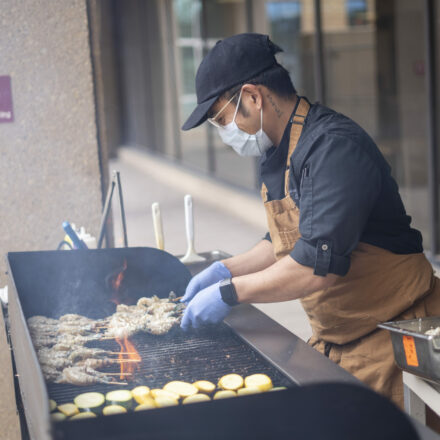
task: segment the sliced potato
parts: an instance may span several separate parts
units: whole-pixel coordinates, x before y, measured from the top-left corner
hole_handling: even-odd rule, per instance
[[[67,417],[70,417],[79,413],[79,408],[78,410],[77,406],[72,403],[66,403],[68,404],[59,405],[57,409]]]
[[[252,374],[254,375],[247,376],[245,379],[245,386],[250,388],[251,387],[256,387],[261,391],[267,391],[273,388],[273,385],[270,377],[264,374]]]
[[[174,406],[179,404],[178,400],[172,397],[163,395],[160,395],[155,398],[156,405],[160,408],[170,406]]]
[[[139,405],[144,405],[152,408],[156,407],[155,399],[150,395],[148,396],[147,396],[142,399],[142,403],[139,403]]]
[[[151,391],[151,395],[156,399],[159,397],[164,397],[174,399],[178,401],[180,397],[179,394],[175,393],[175,392],[162,389],[154,389],[152,390]]]
[[[92,418],[97,417],[96,414],[90,411],[86,411],[77,414],[69,418],[69,420],[83,419],[88,418]]]
[[[96,413],[100,412],[105,403],[105,397],[102,393],[94,392],[87,393],[82,393],[75,397],[74,402],[80,411],[91,411]]]
[[[132,405],[132,399],[133,397],[130,390],[116,390],[115,391],[111,391],[107,393],[105,397],[107,402],[111,405],[117,405],[122,406],[127,409],[130,409]]]
[[[284,386],[279,386],[281,387],[275,387],[270,390],[271,391],[278,391],[285,390],[288,388]]]
[[[244,382],[242,377],[240,375],[236,374],[232,373],[234,374],[229,374],[222,377],[220,379],[218,383],[219,388],[221,388],[224,390],[236,390],[242,387]]]
[[[213,398],[215,400],[221,399],[225,398],[236,397],[237,394],[233,391],[231,390],[221,390],[216,392]]]
[[[261,391],[259,388],[255,387],[245,387],[237,390],[237,395],[248,395],[261,393]]]
[[[194,386],[202,393],[210,394],[214,392],[216,388],[215,384],[209,381],[204,380],[200,380],[193,383]]]
[[[155,400],[153,398],[149,397],[150,400],[151,398],[151,403],[147,403],[141,404],[135,407],[134,411],[141,411],[146,410],[153,409],[157,407]]]
[[[54,400],[50,399],[49,400],[49,404],[50,412],[51,412],[55,411],[57,407],[57,403]]]
[[[211,400],[209,396],[205,394],[195,394],[191,396],[189,396],[183,399],[182,404],[188,404],[202,402],[209,401]]]
[[[66,419],[66,417],[63,413],[59,412],[53,412],[51,415],[51,420],[55,422],[62,421]]]
[[[191,396],[198,393],[198,388],[192,384],[186,382],[180,381],[173,381],[168,383],[162,388],[166,391],[174,392],[183,398]]]
[[[138,404],[142,404],[149,399],[153,399],[152,398],[150,394],[150,388],[146,386],[139,386],[135,388],[131,391],[131,392],[134,399]]]
[[[111,415],[125,413],[127,412],[127,410],[124,406],[118,405],[108,405],[103,408],[103,415]]]

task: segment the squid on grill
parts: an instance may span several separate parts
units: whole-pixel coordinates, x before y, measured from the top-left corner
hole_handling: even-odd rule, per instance
[[[126,383],[114,381],[114,380],[103,373],[97,371],[92,368],[85,366],[75,366],[73,367],[65,368],[56,380],[55,383],[66,383],[75,385],[80,386],[84,386],[91,385],[96,383],[100,383],[118,385],[126,385]]]
[[[35,316],[28,319],[28,327],[45,377],[49,382],[68,383],[76,385],[86,385],[94,383],[115,383],[113,379],[96,370],[123,362],[137,362],[135,361],[114,359],[107,356],[115,353],[105,349],[83,347],[87,342],[105,339],[126,338],[140,332],[145,332],[157,335],[165,334],[173,327],[179,324],[185,305],[176,302],[175,294],[171,292],[168,298],[161,299],[156,296],[140,298],[136,305],[118,305],[114,314],[104,319],[94,320],[78,314],[68,314],[61,316],[58,320],[42,316]]]
[[[179,324],[184,306],[183,304],[175,304],[174,298],[171,294],[169,298],[160,299],[156,296],[150,297],[143,297],[139,299],[136,305],[130,306],[122,304],[117,306],[116,314],[115,312],[108,321],[108,326],[105,335],[111,337],[121,338],[131,336],[136,333],[141,332],[145,332],[157,335],[168,333],[172,327]]]

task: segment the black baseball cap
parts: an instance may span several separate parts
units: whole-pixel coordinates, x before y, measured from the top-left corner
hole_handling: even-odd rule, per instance
[[[272,42],[267,35],[255,33],[243,33],[226,38],[217,42],[215,46],[211,49],[202,61],[198,69],[195,80],[197,99],[197,106],[182,127],[182,130],[188,130],[197,127],[207,119],[207,112],[221,94],[235,86],[248,80],[277,64],[275,54],[283,50]]]

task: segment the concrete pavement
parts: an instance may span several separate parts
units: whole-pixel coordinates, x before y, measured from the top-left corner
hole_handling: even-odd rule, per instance
[[[195,247],[198,252],[210,251],[217,249],[236,255],[247,250],[257,243],[266,232],[266,222],[264,210],[258,197],[217,182],[209,177],[189,172],[181,166],[149,154],[130,148],[120,148],[117,160],[111,160],[110,169],[120,171],[125,205],[129,246],[148,246],[155,247],[155,242],[151,210],[152,202],[159,202],[162,215],[165,240],[165,250],[175,255],[183,255],[187,247],[185,233],[183,197],[186,193],[193,196],[195,227]],[[257,307],[304,340],[310,338],[311,332],[308,320],[298,300],[289,302],[257,305]],[[115,246],[122,246],[122,234],[117,199],[113,203],[115,238]]]

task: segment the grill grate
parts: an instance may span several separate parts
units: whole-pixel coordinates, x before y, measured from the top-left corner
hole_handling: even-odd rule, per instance
[[[47,384],[49,397],[59,404],[72,402],[74,397],[80,393],[94,391],[103,393],[116,389],[131,389],[138,385],[146,385],[152,388],[161,388],[168,382],[172,380],[181,380],[191,382],[198,380],[208,380],[216,383],[221,376],[231,373],[235,373],[245,376],[256,373],[264,373],[270,376],[275,386],[292,386],[293,382],[240,338],[227,325],[223,324],[217,327],[189,333],[185,333],[178,329],[174,329],[166,335],[158,336],[144,334],[134,336],[131,340],[142,358],[140,369],[135,375],[134,380],[124,386],[101,384],[83,387],[66,384]],[[119,345],[113,341],[104,341],[99,343],[99,347],[119,352]],[[102,372],[119,372],[119,366],[103,369]]]

